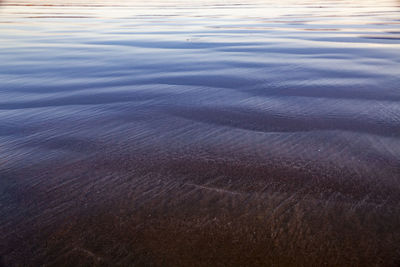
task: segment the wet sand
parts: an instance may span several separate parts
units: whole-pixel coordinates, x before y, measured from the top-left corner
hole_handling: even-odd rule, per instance
[[[400,61],[399,1],[384,1],[378,6],[373,1],[285,2],[279,4],[259,1],[225,3],[213,0],[196,3],[178,2],[143,2],[21,1],[4,1],[0,8],[0,58],[0,224],[0,265],[11,266],[398,266],[400,262]]]

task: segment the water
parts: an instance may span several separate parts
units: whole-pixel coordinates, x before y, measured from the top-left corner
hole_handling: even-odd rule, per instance
[[[397,265],[400,261],[400,211],[397,204],[400,196],[400,2],[391,0],[378,1],[227,1],[217,0],[195,1],[9,1],[0,3],[0,22],[0,253],[4,265],[116,264],[163,265],[221,264],[270,265]]]

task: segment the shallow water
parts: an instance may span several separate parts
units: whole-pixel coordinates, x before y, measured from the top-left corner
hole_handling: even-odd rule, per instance
[[[373,1],[217,1],[21,1],[9,1],[0,3],[0,235],[0,254],[5,265],[71,264],[206,265],[242,264],[253,265],[397,265],[400,261],[400,212],[397,204],[400,199],[400,1]]]

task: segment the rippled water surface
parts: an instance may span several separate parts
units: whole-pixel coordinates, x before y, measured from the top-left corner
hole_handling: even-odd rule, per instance
[[[252,0],[156,1],[6,0],[0,4],[0,221],[0,265],[10,266],[65,265],[122,265],[189,266],[193,265],[342,266],[398,266],[400,262],[400,40],[400,2],[394,0],[366,1],[270,1]]]

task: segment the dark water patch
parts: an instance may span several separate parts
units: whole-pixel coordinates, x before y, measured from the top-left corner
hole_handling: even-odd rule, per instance
[[[101,149],[101,146],[96,142],[80,138],[77,138],[66,136],[67,137],[59,136],[54,137],[43,140],[36,138],[32,138],[30,142],[26,146],[33,147],[38,147],[42,149],[55,150],[64,150],[72,152],[92,153]]]
[[[33,129],[29,127],[18,125],[12,125],[4,123],[0,127],[0,136],[20,136],[25,134],[34,132],[34,129]]]
[[[392,137],[400,137],[400,129],[399,120],[396,120],[392,123],[369,121],[365,119],[352,118],[329,116],[324,117],[322,116],[307,114],[297,114],[292,116],[271,112],[259,112],[254,110],[230,109],[228,110],[216,108],[200,108],[196,109],[178,108],[170,108],[171,114],[193,120],[236,128],[236,127],[253,131],[274,132],[291,132],[339,130],[373,134]]]
[[[319,86],[321,87],[313,86],[300,86],[300,84],[298,88],[290,87],[275,87],[273,86],[269,87],[267,86],[263,88],[261,86],[257,86],[256,89],[252,88],[244,91],[250,94],[253,94],[257,96],[266,96],[286,97],[284,96],[319,98],[342,99],[367,100],[366,101],[370,100],[378,100],[396,103],[400,101],[400,96],[395,89],[391,90],[388,90],[389,92],[383,95],[378,93],[377,90],[379,90],[378,86],[372,89],[365,89],[343,88],[343,86]]]
[[[140,101],[149,100],[153,100],[160,96],[149,93],[141,93],[137,92],[133,93],[100,93],[74,96],[58,97],[50,99],[46,99],[26,102],[4,103],[0,103],[0,109],[8,110],[13,109],[39,108],[56,106],[77,105],[94,105],[115,103],[128,102]]]
[[[384,40],[388,40],[399,41],[400,39],[400,37],[392,36],[363,36],[363,38],[370,39]]]

